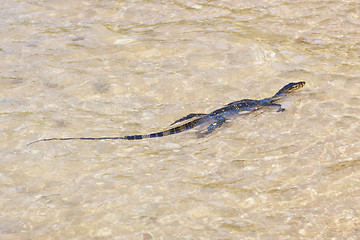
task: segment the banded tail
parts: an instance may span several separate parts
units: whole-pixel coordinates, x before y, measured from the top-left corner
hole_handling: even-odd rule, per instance
[[[58,138],[49,138],[41,139],[28,143],[27,146],[31,145],[35,143],[49,141],[58,141],[79,140],[139,140],[147,138],[152,138],[161,137],[178,133],[191,129],[199,125],[205,121],[206,120],[206,116],[199,118],[179,126],[164,131],[142,135],[133,135],[118,137],[80,137]]]

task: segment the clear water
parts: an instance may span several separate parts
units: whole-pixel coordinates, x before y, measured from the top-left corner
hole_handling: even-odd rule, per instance
[[[243,1],[141,1],[3,1],[0,11],[0,87],[0,165],[0,239],[332,239],[357,239],[360,234],[360,43],[360,4],[356,1]],[[162,138],[137,141],[99,141],[43,142],[26,147],[27,143],[41,138],[56,137],[98,137],[148,133],[165,129],[170,123],[192,112],[210,112],[230,102],[246,98],[257,99],[271,96],[286,83],[306,80],[304,90],[282,101],[286,112],[269,111],[239,118],[208,137],[199,139],[191,131]]]

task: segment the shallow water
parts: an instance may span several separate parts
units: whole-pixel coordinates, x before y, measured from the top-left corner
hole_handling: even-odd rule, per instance
[[[247,1],[241,4],[230,1],[5,1],[0,11],[1,55],[0,105],[1,112],[0,239],[331,239],[357,239],[360,234],[360,96],[360,4],[355,1]],[[245,98],[258,99],[271,96],[286,83],[306,80],[304,89],[281,102],[287,111],[278,114],[275,109],[236,119],[208,137],[197,139],[194,130],[162,138],[137,141],[65,141],[42,142],[26,147],[27,143],[41,138],[56,137],[95,137],[150,133],[165,129],[170,123],[192,112],[209,112],[227,103]]]

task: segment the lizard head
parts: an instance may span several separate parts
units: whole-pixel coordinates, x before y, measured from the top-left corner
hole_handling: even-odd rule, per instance
[[[305,82],[301,81],[301,82],[294,83],[290,83],[286,85],[275,94],[275,95],[279,95],[291,93],[301,88],[305,85]]]

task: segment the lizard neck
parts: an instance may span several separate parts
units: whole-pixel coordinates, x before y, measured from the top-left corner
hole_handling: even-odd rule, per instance
[[[271,104],[281,99],[281,97],[279,96],[275,96],[274,94],[274,96],[269,98],[265,98],[260,100],[259,101],[260,104],[265,105]]]
[[[266,99],[270,102],[268,103],[273,103],[280,100],[286,96],[286,94],[284,93],[276,93],[275,95],[269,98]]]

